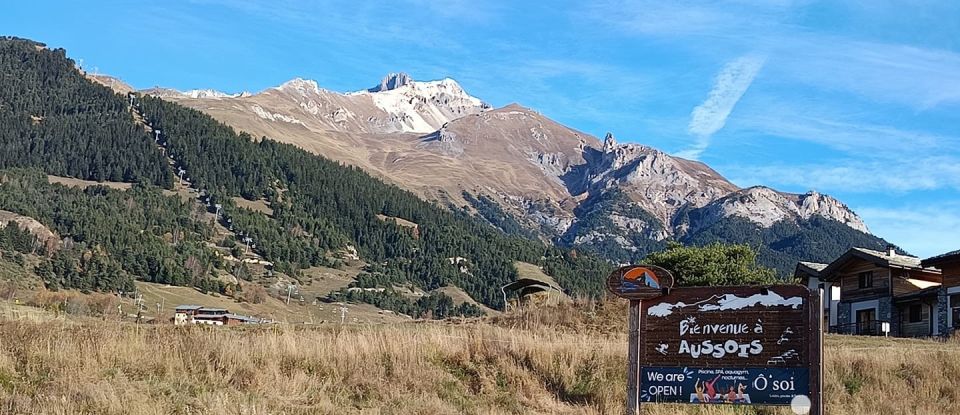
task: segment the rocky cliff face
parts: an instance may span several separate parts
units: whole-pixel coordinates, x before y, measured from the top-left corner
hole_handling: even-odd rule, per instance
[[[581,182],[584,187],[573,189],[574,193],[597,193],[612,188],[623,189],[637,205],[653,215],[664,224],[671,224],[677,211],[690,207],[700,207],[729,193],[738,190],[736,186],[702,163],[676,158],[650,147],[634,144],[618,145],[612,135],[608,134],[605,140],[602,153],[591,157],[585,176]]]
[[[706,228],[723,219],[733,216],[744,218],[764,228],[768,228],[779,222],[788,221],[808,220],[815,215],[834,220],[864,233],[869,233],[867,227],[859,217],[843,204],[834,198],[814,192],[801,195],[778,192],[770,188],[758,186],[740,190],[713,201],[691,215],[692,219],[687,225],[687,232],[694,232]]]
[[[423,195],[476,210],[476,214],[505,216],[536,233],[568,245],[620,251],[619,257],[640,256],[668,239],[686,239],[726,218],[743,218],[763,230],[779,223],[806,221],[815,216],[839,222],[854,232],[867,232],[866,226],[856,214],[834,198],[814,192],[801,195],[782,193],[762,186],[742,190],[703,163],[678,158],[644,145],[618,143],[611,133],[601,140],[557,123],[528,108],[513,104],[495,110],[466,92],[452,78],[421,83],[402,73],[388,75],[375,86],[358,92],[340,93],[321,89],[316,82],[299,78],[253,95],[233,95],[210,92],[186,94],[157,89],[150,92],[200,109],[227,123],[250,132],[289,142],[365,169]],[[500,207],[475,206],[479,196]],[[502,218],[487,217],[494,223],[504,223]]]

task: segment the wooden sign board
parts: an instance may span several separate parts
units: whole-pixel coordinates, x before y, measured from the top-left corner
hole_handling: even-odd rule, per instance
[[[641,310],[641,334],[644,340],[640,358],[644,365],[656,366],[723,367],[771,367],[804,366],[809,362],[809,353],[804,347],[808,341],[809,290],[803,286],[786,285],[777,287],[703,287],[676,289],[669,294],[643,303]]]
[[[708,287],[676,288],[665,295],[640,302],[631,302],[631,308],[637,305],[637,339],[630,351],[638,360],[628,374],[628,384],[635,388],[629,392],[628,413],[631,403],[636,410],[640,403],[665,403],[790,405],[808,399],[816,409],[820,402],[821,354],[821,313],[818,294],[803,286],[795,285]],[[815,408],[811,413],[820,414]]]
[[[611,273],[607,280],[607,290],[618,297],[634,300],[647,299],[662,296],[673,287],[674,279],[670,272],[660,267],[648,265],[632,265],[622,267]]]

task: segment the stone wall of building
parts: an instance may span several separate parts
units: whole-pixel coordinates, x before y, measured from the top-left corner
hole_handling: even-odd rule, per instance
[[[888,297],[878,298],[877,319],[882,322],[885,321],[890,323],[890,331],[889,335],[894,336],[900,336],[900,318],[899,314],[892,303],[892,298]]]
[[[843,326],[847,325],[851,323],[851,305],[849,302],[839,301],[837,308],[837,326]]]
[[[938,334],[942,336],[950,335],[950,329],[948,325],[949,304],[949,298],[946,287],[941,286],[938,291],[937,300],[937,306],[934,311],[937,313],[938,319]]]

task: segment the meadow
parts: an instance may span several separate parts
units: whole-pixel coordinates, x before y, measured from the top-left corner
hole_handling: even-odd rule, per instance
[[[622,329],[622,303],[583,304],[573,307],[534,310],[469,321],[415,322],[396,324],[240,327],[176,327],[168,324],[140,325],[103,318],[67,318],[4,302],[0,312],[0,414],[307,414],[346,413],[395,414],[549,414],[595,414],[622,413],[625,394],[624,378],[626,337]],[[832,336],[825,338],[825,392],[828,414],[960,414],[960,342]],[[652,405],[644,408],[645,414],[790,414],[789,408],[711,407]]]

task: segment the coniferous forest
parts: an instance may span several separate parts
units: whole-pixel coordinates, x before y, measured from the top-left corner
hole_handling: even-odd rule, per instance
[[[427,292],[453,284],[487,307],[502,308],[503,298],[500,287],[518,278],[515,260],[536,264],[572,294],[601,295],[603,279],[612,266],[604,258],[633,262],[665,246],[639,231],[631,239],[650,242],[641,252],[627,252],[608,239],[588,243],[580,253],[543,243],[486,197],[466,197],[479,214],[475,217],[457,206],[441,207],[359,170],[290,145],[236,131],[201,112],[150,96],[121,96],[85,77],[61,48],[52,50],[34,41],[0,37],[0,209],[37,219],[61,239],[55,244],[33,240],[19,228],[7,226],[0,240],[5,256],[32,254],[42,258],[34,269],[47,287],[92,290],[130,290],[136,280],[197,287],[207,291],[234,292],[238,289],[217,276],[235,272],[215,245],[230,249],[237,260],[248,248],[273,264],[273,270],[297,278],[306,267],[339,267],[338,252],[355,249],[368,267],[350,289],[332,293],[326,301],[361,301],[400,312],[419,316],[474,315],[480,312],[475,306],[455,306],[444,294],[432,294],[415,301],[396,292],[393,287],[408,286]],[[699,246],[718,241],[748,244],[758,250],[758,261],[788,275],[798,259],[827,261],[850,245],[876,247],[884,241],[820,218],[797,224],[778,224],[762,231],[744,220],[729,218],[680,242]],[[622,196],[613,192],[589,206],[584,221],[571,229],[571,239],[579,229],[610,227],[609,212],[632,209]],[[48,183],[47,174],[88,180],[135,183],[128,191],[93,185],[84,189]],[[235,198],[266,202],[272,211],[268,214],[240,207]],[[175,171],[192,188],[189,199],[163,189],[174,189]],[[216,233],[214,220],[233,233],[229,241]],[[417,227],[403,226],[387,217],[413,222]],[[647,215],[651,230],[660,224]]]
[[[499,287],[517,278],[513,260],[538,264],[573,294],[598,295],[610,264],[594,256],[568,255],[562,250],[522,236],[511,236],[458,209],[445,209],[358,170],[265,137],[258,139],[235,131],[200,112],[148,96],[138,96],[132,101],[86,79],[60,49],[48,50],[41,43],[5,37],[0,42],[0,169],[0,208],[39,220],[62,239],[53,249],[9,231],[0,248],[42,256],[35,270],[48,287],[93,290],[130,290],[135,279],[221,291],[228,287],[214,276],[229,269],[211,246],[213,223],[203,217],[220,206],[219,224],[232,230],[248,247],[275,264],[275,270],[293,275],[310,266],[337,266],[333,253],[351,245],[383,277],[428,291],[447,285],[457,285],[480,302],[499,309],[503,302]],[[412,302],[390,292],[336,293],[331,299],[364,301],[410,314],[438,317],[455,314],[472,315],[480,312],[474,306],[454,306],[448,297],[437,293]],[[46,173],[88,180],[137,183],[128,191],[93,185],[84,189],[48,183]],[[182,170],[199,198],[190,202],[161,191],[173,187],[174,172]],[[273,211],[271,216],[236,206],[233,197],[268,201]],[[419,225],[415,232],[377,215],[406,219]]]
[[[64,49],[46,50],[41,43],[10,38],[0,38],[0,146],[0,168],[17,167],[35,167],[51,174],[101,181],[143,182],[169,188],[173,177],[162,155],[155,151],[151,137],[142,126],[135,123],[127,108],[126,99],[85,78],[66,57]]]
[[[161,138],[180,167],[188,171],[194,186],[224,202],[231,196],[268,200],[274,209],[274,218],[270,220],[252,218],[253,213],[227,206],[222,219],[254,239],[261,254],[271,261],[284,262],[291,268],[322,264],[322,257],[318,251],[341,247],[348,242],[355,245],[364,259],[372,263],[384,263],[387,274],[396,274],[427,291],[449,284],[457,285],[479,301],[497,308],[503,303],[499,287],[516,278],[515,260],[538,264],[551,271],[560,284],[574,292],[595,295],[600,293],[600,284],[610,265],[596,257],[565,255],[564,251],[527,238],[510,236],[463,212],[443,209],[393,185],[386,184],[362,171],[312,154],[292,145],[279,143],[265,137],[257,140],[245,134],[239,134],[201,112],[145,95],[140,101],[148,121],[161,131]],[[407,228],[377,218],[378,214],[406,219],[419,225],[416,236]],[[459,257],[469,259],[468,272],[464,273],[450,260]],[[269,248],[272,242],[287,240],[283,249]]]

